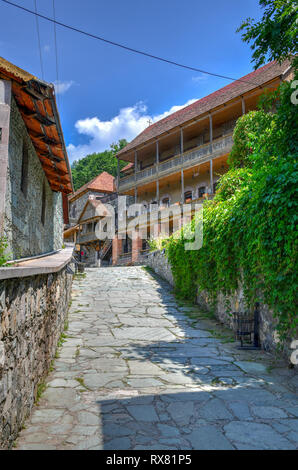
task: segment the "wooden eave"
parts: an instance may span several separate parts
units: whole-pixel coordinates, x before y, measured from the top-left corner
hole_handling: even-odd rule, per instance
[[[76,194],[76,193],[70,195],[69,198],[69,202],[72,203],[83,196],[83,195],[89,191],[100,193],[105,193],[105,195],[113,194],[115,192],[113,191],[109,191],[105,189],[102,189],[94,188],[91,186],[86,188],[80,192]],[[79,189],[76,191],[80,191],[80,187]]]
[[[119,160],[128,161],[126,162],[134,163],[134,154],[139,151],[150,145],[154,144],[158,140],[163,138],[169,135],[173,135],[178,132],[183,128],[187,127],[190,125],[205,119],[209,119],[209,115],[223,111],[228,107],[232,106],[238,102],[243,97],[244,99],[251,96],[256,94],[259,90],[263,90],[280,82],[281,77],[275,77],[267,82],[266,82],[259,85],[254,88],[236,96],[229,100],[219,105],[214,107],[208,111],[204,112],[196,117],[187,120],[181,124],[174,126],[170,129],[160,133],[158,136],[150,138],[147,140],[126,151],[118,155]],[[128,175],[125,171],[125,175],[128,176]]]
[[[12,81],[12,93],[25,124],[32,143],[38,156],[48,181],[52,190],[68,194],[73,192],[72,178],[64,141],[54,93],[54,87],[31,76],[24,71],[24,76],[13,73],[14,68],[11,67],[12,72],[8,69],[0,67],[0,78]]]

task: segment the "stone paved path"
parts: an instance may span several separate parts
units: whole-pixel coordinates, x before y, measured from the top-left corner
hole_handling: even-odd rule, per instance
[[[296,449],[298,441],[298,425],[297,376],[294,371],[281,366],[270,369],[272,357],[264,352],[239,352],[234,345],[220,339],[214,321],[198,318],[198,307],[182,307],[177,304],[166,283],[156,280],[141,267],[125,267],[88,270],[85,279],[75,280],[73,290],[73,302],[70,310],[68,335],[47,381],[47,388],[17,442],[18,449],[204,449]]]

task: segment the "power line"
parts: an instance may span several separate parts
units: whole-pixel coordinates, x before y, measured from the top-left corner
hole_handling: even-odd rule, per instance
[[[255,86],[260,84],[258,83],[242,79],[237,79],[227,76],[207,71],[175,62],[152,54],[129,47],[124,45],[87,32],[66,24],[41,14],[35,13],[31,10],[24,7],[16,4],[7,0],[0,0],[3,2],[10,5],[22,10],[28,13],[36,15],[43,19],[65,28],[76,32],[111,45],[116,46],[125,50],[157,60],[166,63],[182,68],[193,71],[225,79],[232,81],[237,81],[251,84]]]
[[[40,62],[42,78],[44,81],[44,74],[42,56],[41,45],[40,36],[39,25],[37,9],[37,5],[36,0],[34,0],[35,10],[35,12],[31,12],[35,15],[36,21],[36,26],[37,34],[39,49]]]
[[[54,28],[54,39],[55,49],[56,67],[56,76],[57,88],[59,85],[59,81],[58,64],[58,59],[57,42],[56,25],[55,5],[55,0],[53,0],[53,10]]]

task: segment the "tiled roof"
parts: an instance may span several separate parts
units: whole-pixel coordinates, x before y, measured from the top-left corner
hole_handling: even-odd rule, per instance
[[[75,192],[69,196],[69,201],[73,200],[73,199],[78,197],[81,193],[83,193],[89,190],[106,193],[111,193],[115,191],[115,186],[114,182],[115,178],[107,172],[102,172],[102,173],[95,177],[95,178],[84,185]]]
[[[90,195],[84,206],[78,219],[78,224],[85,222],[83,217],[87,208],[88,204],[94,207],[95,211],[93,217],[101,217],[111,215],[105,204],[104,204],[99,200],[95,199],[91,196]],[[100,206],[101,210],[96,211]],[[89,218],[88,216],[87,221]]]
[[[68,194],[73,191],[71,172],[66,149],[56,101],[54,85],[45,82],[37,78],[31,74],[0,57],[0,77],[11,82],[12,93],[25,124],[29,135],[36,152],[52,190]]]
[[[290,64],[287,60],[281,65],[274,61],[269,63],[253,72],[235,81],[203,98],[198,100],[191,104],[149,126],[134,139],[125,147],[118,152],[117,156],[122,156],[140,145],[153,139],[168,131],[212,110],[213,109],[266,83],[282,75],[288,69]]]
[[[125,172],[134,167],[134,164],[132,163],[128,163],[125,167],[121,169],[121,172]]]

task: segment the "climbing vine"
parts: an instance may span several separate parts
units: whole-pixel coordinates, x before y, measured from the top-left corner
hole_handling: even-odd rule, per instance
[[[231,294],[241,285],[244,289],[247,306],[252,308],[256,300],[264,302],[273,310],[277,320],[277,329],[282,342],[297,329],[297,212],[298,170],[297,166],[298,144],[298,107],[290,101],[292,90],[289,83],[283,83],[277,91],[263,98],[259,111],[250,112],[239,119],[234,132],[234,144],[229,158],[230,170],[221,177],[217,193],[213,201],[205,202],[203,210],[204,232],[203,245],[200,250],[188,251],[184,250],[184,231],[190,227],[182,229],[179,237],[169,237],[166,246],[166,253],[172,268],[178,294],[185,298],[194,298],[198,289],[206,291],[211,299],[216,300],[218,293]],[[194,219],[191,223],[191,228],[198,222]],[[267,111],[273,108],[276,112]]]
[[[4,267],[9,259],[9,255],[7,253],[7,246],[8,248],[7,238],[2,236],[2,238],[0,235],[0,267]]]

